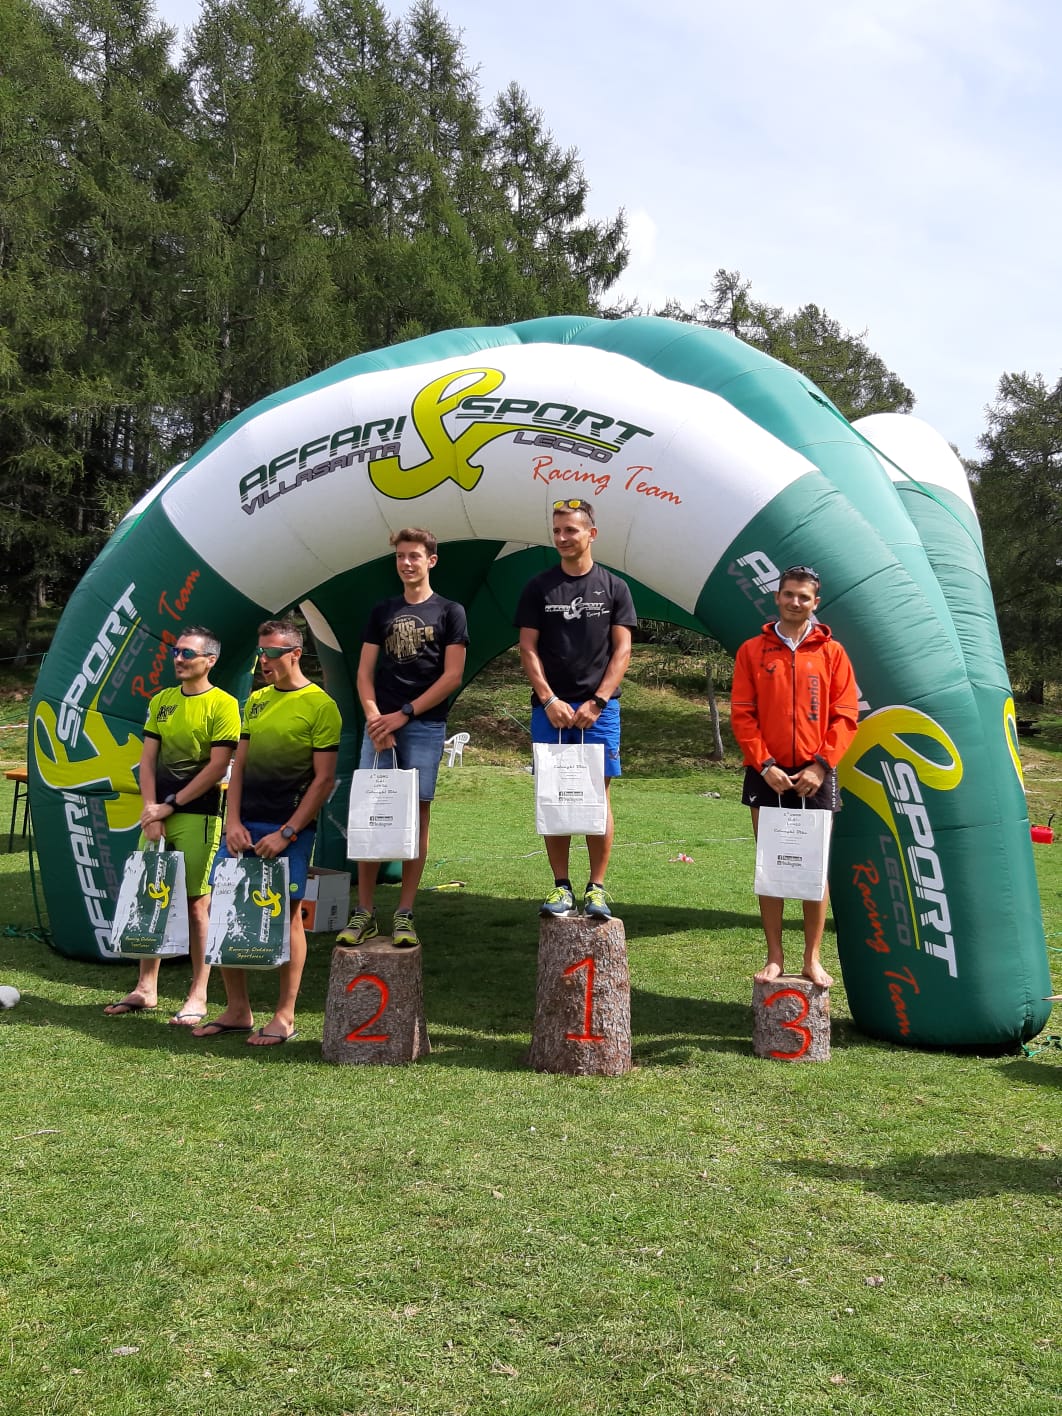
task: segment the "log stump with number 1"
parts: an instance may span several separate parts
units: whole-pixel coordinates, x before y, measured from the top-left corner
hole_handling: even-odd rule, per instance
[[[350,1064],[404,1064],[431,1052],[424,1014],[421,947],[395,949],[390,939],[382,936],[355,947],[338,946],[333,950],[323,1026],[322,1053],[325,1061]]]
[[[766,983],[754,981],[753,1004],[753,1051],[756,1056],[786,1061],[829,1061],[831,1033],[829,990],[815,984],[801,975],[784,974]]]
[[[576,1075],[623,1075],[631,1069],[630,984],[623,923],[617,918],[599,922],[582,916],[541,917],[535,1016],[528,1064],[539,1071]]]

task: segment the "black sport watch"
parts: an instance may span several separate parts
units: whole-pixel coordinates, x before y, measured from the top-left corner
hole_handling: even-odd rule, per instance
[[[412,703],[408,702],[401,706],[400,710],[406,717],[411,719],[415,717],[415,711]]]
[[[595,704],[599,711],[603,711],[607,706],[608,700],[596,695],[592,695],[590,700]]]

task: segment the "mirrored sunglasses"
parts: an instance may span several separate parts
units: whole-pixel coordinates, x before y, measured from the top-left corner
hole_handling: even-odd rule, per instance
[[[182,659],[186,661],[190,661],[203,656],[201,651],[187,647],[174,647],[171,652],[174,659]]]

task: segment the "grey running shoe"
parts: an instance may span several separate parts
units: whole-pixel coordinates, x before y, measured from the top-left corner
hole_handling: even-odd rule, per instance
[[[561,886],[555,886],[540,906],[540,915],[562,917],[574,912],[575,906],[574,896],[569,888]]]
[[[418,946],[420,942],[415,928],[411,911],[403,911],[396,911],[394,916],[392,937],[394,948],[412,948]]]
[[[606,893],[603,887],[599,885],[588,884],[584,893],[583,906],[583,913],[590,918],[607,919],[611,918],[611,911],[607,903]]]
[[[357,907],[351,915],[346,927],[337,934],[337,942],[356,945],[369,941],[379,935],[379,928],[375,912]]]

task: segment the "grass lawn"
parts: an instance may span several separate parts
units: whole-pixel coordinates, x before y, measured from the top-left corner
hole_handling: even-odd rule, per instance
[[[0,1077],[7,1100],[0,1153],[0,1409],[5,1413],[364,1413],[375,1416],[475,1413],[874,1413],[1047,1413],[1062,1398],[1062,1054],[1046,1036],[1034,1056],[975,1057],[906,1050],[866,1039],[851,1026],[840,984],[833,990],[833,1057],[827,1065],[767,1063],[751,1057],[751,974],[763,957],[751,880],[752,848],[735,765],[706,765],[704,708],[650,680],[631,683],[624,781],[616,785],[617,845],[608,882],[628,934],[636,1070],[623,1079],[575,1079],[531,1073],[523,1066],[534,1005],[538,901],[550,880],[532,818],[525,732],[526,695],[504,664],[463,696],[450,724],[473,732],[464,767],[441,773],[426,887],[419,911],[432,1056],[408,1068],[331,1067],[320,1060],[320,1038],[331,938],[312,939],[296,1042],[264,1053],[235,1038],[199,1043],[164,1022],[183,997],[184,966],[166,965],[158,1014],[106,1020],[99,1010],[128,984],[133,968],[65,961],[35,937],[25,844],[0,857],[0,980],[23,990],[22,1005],[0,1016]],[[1049,944],[1062,944],[1062,850],[1036,848]],[[1037,748],[1044,805],[1050,808],[1052,750]],[[267,1012],[275,981],[260,975],[252,986]]]

